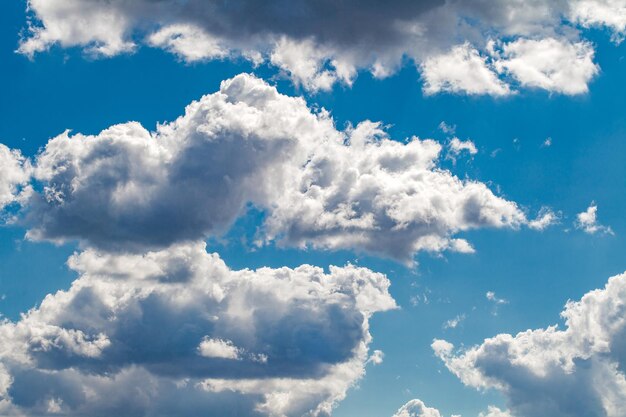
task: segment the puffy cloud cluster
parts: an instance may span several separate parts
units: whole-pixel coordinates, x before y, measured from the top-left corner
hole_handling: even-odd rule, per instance
[[[141,250],[164,247],[177,242],[192,241],[225,232],[238,216],[244,214],[250,203],[267,214],[259,235],[259,242],[276,241],[283,245],[363,251],[411,263],[415,252],[451,250],[473,252],[469,243],[453,235],[474,228],[516,228],[530,223],[518,205],[494,194],[484,183],[459,178],[437,166],[442,147],[436,141],[412,138],[405,143],[389,139],[378,123],[367,122],[339,131],[326,111],[311,111],[304,100],[279,94],[275,88],[250,75],[243,74],[223,82],[220,90],[188,105],[184,115],[152,132],[133,122],[113,126],[94,136],[64,133],[50,140],[34,162],[34,177],[38,189],[25,204],[22,221],[30,227],[29,238],[59,241],[78,239],[86,245],[109,250]]]
[[[516,335],[502,334],[486,340],[480,345],[457,353],[453,345],[443,340],[434,340],[432,347],[448,368],[466,385],[480,389],[494,388],[500,391],[506,396],[511,413],[518,417],[533,417],[548,416],[561,417],[596,416],[616,417],[626,415],[626,377],[624,370],[626,357],[626,273],[610,278],[605,288],[589,292],[576,302],[568,302],[561,315],[565,321],[565,328],[561,329],[557,326],[522,332]]]
[[[305,265],[292,269],[230,270],[216,254],[206,254],[204,243],[193,243],[138,255],[118,255],[89,250],[71,257],[68,265],[81,274],[68,290],[48,295],[38,308],[32,309],[16,322],[3,321],[0,326],[0,411],[2,415],[137,416],[168,415],[196,415],[198,410],[210,410],[213,416],[277,416],[328,415],[333,406],[364,373],[370,339],[367,322],[373,313],[396,308],[388,292],[389,281],[384,275],[353,266],[333,267],[326,274],[321,268]]]
[[[30,164],[18,151],[10,149],[4,145],[0,143],[0,212],[6,206],[24,199],[28,194],[30,190],[27,185],[30,180]]]
[[[442,415],[438,409],[429,407],[424,404],[424,402],[418,399],[414,399],[409,401],[396,412],[393,417],[442,417]],[[494,406],[489,406],[486,412],[481,412],[478,417],[514,417],[506,410],[502,410]],[[457,414],[450,417],[460,417]]]
[[[592,234],[598,233],[605,234],[614,234],[614,233],[610,226],[605,226],[599,223],[597,217],[598,205],[593,201],[588,208],[583,212],[577,214],[575,223],[574,224],[577,229],[582,229],[585,233]]]
[[[131,2],[123,0],[28,0],[32,18],[30,29],[18,47],[21,53],[32,56],[57,44],[63,47],[81,47],[89,54],[108,56],[131,52],[143,44],[164,49],[189,62],[241,56],[257,64],[268,62],[285,72],[298,84],[312,91],[330,89],[336,81],[351,84],[359,70],[367,70],[377,77],[386,77],[398,69],[406,57],[422,69],[425,93],[431,94],[442,91],[501,96],[516,91],[508,84],[540,88],[564,94],[578,94],[587,91],[587,83],[598,70],[592,62],[593,50],[589,44],[581,40],[580,28],[601,27],[610,29],[615,40],[622,39],[626,26],[626,4],[621,0],[500,0],[496,2],[481,0],[430,0],[426,1],[396,0],[390,2],[314,0],[257,2],[252,0],[229,2],[197,0],[139,0]],[[508,40],[501,57],[490,56],[490,39]],[[555,56],[545,56],[546,49],[554,52],[558,45],[562,47]]]

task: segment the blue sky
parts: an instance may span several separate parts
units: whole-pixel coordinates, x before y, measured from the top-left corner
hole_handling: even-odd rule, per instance
[[[0,142],[33,160],[50,139],[69,129],[74,133],[94,135],[114,124],[136,121],[151,131],[183,114],[186,105],[220,89],[220,83],[241,73],[253,73],[287,96],[303,96],[309,107],[329,110],[339,130],[365,120],[380,121],[392,139],[401,140],[415,136],[440,142],[444,148],[436,164],[457,176],[484,183],[500,197],[517,203],[531,219],[545,206],[558,213],[559,221],[542,230],[483,227],[454,234],[470,242],[476,253],[418,251],[414,256],[416,267],[363,250],[347,247],[338,249],[283,247],[274,242],[251,250],[251,242],[265,215],[255,210],[240,217],[223,235],[206,237],[209,252],[217,252],[231,269],[313,265],[323,268],[351,263],[385,274],[391,282],[390,293],[400,309],[375,313],[370,320],[371,347],[385,352],[382,364],[365,364],[366,373],[336,406],[332,416],[391,417],[406,401],[417,398],[446,415],[477,416],[491,404],[510,411],[513,417],[535,416],[515,398],[494,388],[481,391],[452,373],[430,348],[434,339],[442,339],[466,349],[500,333],[514,334],[529,329],[541,329],[564,322],[559,316],[567,300],[577,300],[593,289],[604,287],[609,277],[625,272],[626,224],[623,214],[626,203],[626,81],[626,43],[611,42],[611,28],[581,28],[579,36],[592,44],[599,72],[588,80],[589,92],[572,95],[511,83],[518,93],[502,97],[442,91],[431,95],[423,93],[424,75],[414,62],[406,62],[387,78],[379,79],[362,70],[350,85],[338,82],[327,90],[311,91],[268,62],[255,66],[242,57],[186,61],[163,50],[142,45],[135,52],[106,57],[91,57],[79,46],[56,44],[30,59],[16,52],[27,25],[25,3],[17,1],[0,5],[0,115]],[[0,227],[0,314],[17,323],[22,313],[39,305],[47,294],[68,289],[78,274],[67,267],[67,257],[90,246],[71,239],[61,243],[25,239],[25,232],[34,226],[18,222]],[[587,233],[574,225],[578,215],[595,202],[599,223],[611,228],[612,233]],[[451,137],[474,142],[477,154],[460,153],[455,163],[444,156]],[[439,123],[457,127],[454,133],[444,133]],[[446,328],[446,321],[461,317],[458,326]],[[485,296],[490,290],[503,302],[498,304]],[[210,408],[197,411],[214,416]]]

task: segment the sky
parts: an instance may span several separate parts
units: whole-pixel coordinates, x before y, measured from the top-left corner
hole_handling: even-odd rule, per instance
[[[13,1],[0,3],[0,377],[0,416],[164,416],[507,417],[626,416],[626,262],[626,114],[626,4],[622,0],[370,2],[297,1],[250,2],[49,0]]]

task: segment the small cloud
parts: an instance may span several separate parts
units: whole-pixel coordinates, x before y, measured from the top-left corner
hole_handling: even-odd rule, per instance
[[[487,300],[491,301],[498,305],[501,304],[508,304],[508,300],[507,300],[503,298],[498,298],[495,293],[496,292],[491,291],[487,291],[485,295]]]
[[[552,144],[552,139],[551,137],[547,137],[544,141],[541,146],[543,148],[550,147]]]
[[[467,152],[471,157],[479,152],[478,151],[473,141],[469,140],[463,141],[456,137],[453,137],[448,144],[448,152],[446,158],[451,160],[456,164],[456,158],[463,152]]]
[[[615,235],[610,227],[602,225],[597,221],[597,212],[598,208],[596,203],[592,201],[592,202],[586,211],[577,214],[577,218],[574,224],[577,229],[580,229],[589,234],[593,234],[598,233]]]
[[[547,207],[542,207],[538,214],[537,218],[536,218],[528,223],[528,227],[534,230],[543,230],[552,225],[557,224],[560,220],[560,215],[554,212]]]
[[[374,350],[372,354],[369,358],[367,362],[367,363],[371,363],[374,365],[378,365],[382,364],[384,357],[385,356],[383,351],[379,350]]]
[[[450,125],[448,124],[444,121],[442,121],[438,126],[441,131],[446,134],[449,134],[454,135],[456,132],[456,125]]]
[[[490,154],[490,157],[493,158],[497,157],[497,155],[503,150],[500,148],[496,148],[498,149],[494,149]]]
[[[445,322],[443,326],[444,329],[453,329],[459,326],[466,318],[466,314],[461,314]]]
[[[496,293],[492,291],[487,291],[485,295],[486,299],[489,301],[493,303],[493,309],[491,314],[494,316],[498,316],[498,307],[509,303],[509,301],[503,298],[501,298],[497,297]]]

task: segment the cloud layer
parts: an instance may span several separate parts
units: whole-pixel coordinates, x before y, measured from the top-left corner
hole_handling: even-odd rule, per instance
[[[258,236],[259,243],[276,241],[283,245],[363,251],[411,263],[416,251],[474,251],[468,242],[453,235],[476,228],[517,228],[530,222],[517,204],[496,195],[483,183],[457,177],[437,165],[443,146],[432,140],[410,139],[404,143],[390,139],[378,123],[366,121],[339,131],[326,111],[311,111],[304,100],[279,94],[275,88],[250,75],[243,74],[223,82],[220,91],[190,104],[181,117],[150,132],[134,121],[113,126],[94,136],[64,133],[50,140],[33,164],[35,185],[40,192],[32,194],[24,205],[22,222],[29,227],[28,237],[55,241],[80,240],[84,245],[110,250],[144,250],[221,234],[252,204],[266,214]]]
[[[486,340],[481,345],[459,352],[449,343],[443,340],[435,340],[432,347],[448,368],[466,385],[480,389],[496,389],[503,393],[507,399],[511,413],[518,417],[538,417],[542,416],[571,417],[586,415],[616,417],[626,415],[626,376],[623,369],[626,364],[626,273],[610,278],[605,288],[589,292],[576,302],[568,302],[562,314],[566,327],[551,326],[545,329],[527,330],[516,335],[502,334]]]
[[[70,257],[69,266],[81,275],[68,290],[48,295],[39,307],[28,312],[18,321],[0,323],[0,415],[36,415],[105,416],[195,415],[199,409],[210,410],[211,415],[236,416],[275,416],[328,415],[332,407],[363,374],[370,340],[368,320],[372,313],[396,308],[387,290],[390,283],[384,275],[353,266],[333,267],[325,274],[322,269],[306,265],[293,269],[230,270],[216,254],[207,254],[202,242],[139,255],[113,255],[90,250]]]
[[[257,64],[268,62],[288,74],[295,83],[313,91],[330,89],[336,81],[350,85],[360,70],[367,70],[377,77],[384,77],[395,72],[406,58],[422,70],[425,92],[429,94],[443,91],[501,96],[513,93],[516,87],[532,87],[565,94],[583,94],[598,68],[592,63],[593,47],[581,38],[580,28],[599,27],[609,29],[616,42],[623,37],[626,26],[626,6],[621,0],[538,0],[528,1],[440,0],[419,1],[397,0],[392,2],[311,0],[258,2],[246,0],[234,3],[213,1],[142,0],[130,2],[122,0],[29,0],[28,5],[33,17],[29,30],[19,47],[20,52],[30,56],[56,45],[82,48],[89,54],[103,56],[132,52],[141,44],[161,48],[188,62],[243,57]],[[502,44],[501,53],[493,54],[492,40]],[[548,49],[556,54],[546,55]]]

